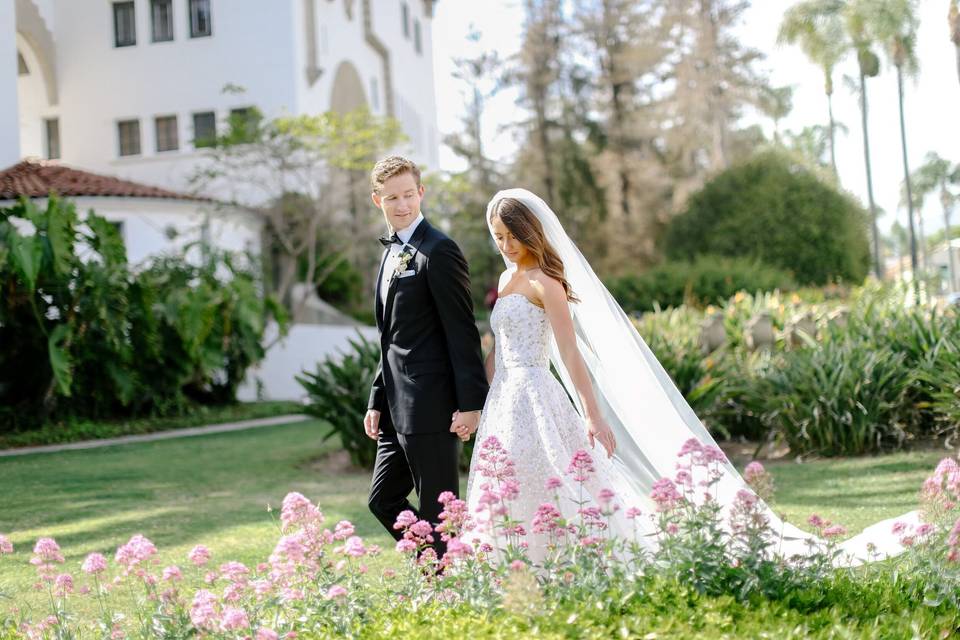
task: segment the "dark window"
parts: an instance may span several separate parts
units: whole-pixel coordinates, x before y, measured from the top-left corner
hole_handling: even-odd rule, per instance
[[[131,46],[136,44],[135,13],[135,3],[131,1],[126,2],[114,2],[113,4],[115,39],[115,47]]]
[[[170,41],[174,39],[173,28],[173,15],[172,0],[151,0],[152,40],[156,42]]]
[[[156,144],[158,152],[178,150],[179,146],[178,139],[177,116],[164,116],[155,118]]]
[[[46,157],[49,159],[58,159],[61,157],[60,148],[60,143],[59,122],[58,118],[44,119],[46,144]]]
[[[199,37],[210,36],[212,32],[210,5],[210,0],[189,0],[190,33],[191,37]]]
[[[216,117],[214,112],[193,113],[193,120],[194,136],[193,143],[195,148],[214,146],[216,138]]]
[[[404,37],[409,38],[410,36],[410,13],[408,4],[405,2],[401,3],[402,19],[402,26]]]
[[[422,48],[421,25],[419,19],[414,21],[414,40],[415,50],[417,54],[422,54]]]
[[[259,114],[253,107],[244,107],[230,110],[230,121],[231,135],[235,137],[238,141],[249,142],[253,141],[259,121]]]
[[[140,127],[139,120],[130,120],[118,122],[119,153],[122,156],[137,155],[141,153],[140,136]]]
[[[29,69],[27,65],[25,60],[20,52],[17,52],[18,75],[22,76],[29,75]]]

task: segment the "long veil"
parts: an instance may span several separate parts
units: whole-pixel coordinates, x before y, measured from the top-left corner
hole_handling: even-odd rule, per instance
[[[562,260],[567,278],[580,303],[570,305],[578,346],[591,377],[598,403],[618,442],[613,464],[623,476],[618,484],[628,486],[635,492],[636,504],[646,503],[655,480],[675,476],[677,452],[691,436],[708,446],[716,444],[622,309],[597,277],[590,265],[566,233],[556,215],[542,199],[524,188],[499,191],[487,205],[487,224],[498,202],[504,198],[513,198],[525,204],[542,224],[547,240]],[[856,565],[871,559],[893,556],[902,551],[898,538],[890,529],[896,520],[917,524],[920,515],[914,511],[903,516],[876,523],[840,545],[844,564]],[[818,538],[781,519],[772,509],[765,505],[772,530],[782,533],[781,552],[788,556],[807,553],[821,542]],[[722,468],[722,476],[715,488],[721,505],[731,505],[737,492],[748,485],[729,461]],[[571,378],[553,340],[551,361],[581,415],[583,411]],[[630,506],[630,497],[621,496],[625,505]],[[504,257],[508,269],[515,266]]]

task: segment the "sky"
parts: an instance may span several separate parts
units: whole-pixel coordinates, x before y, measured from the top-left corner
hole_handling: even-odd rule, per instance
[[[905,103],[908,157],[911,172],[917,168],[929,150],[960,163],[960,89],[954,44],[950,41],[946,17],[950,0],[919,0],[920,22],[918,53],[921,70],[916,82],[906,81]],[[523,13],[519,0],[486,0],[482,3],[463,0],[442,0],[436,3],[432,30],[439,128],[442,135],[460,130],[465,98],[463,84],[453,77],[455,57],[472,55],[482,50],[495,50],[504,58],[517,50],[521,40]],[[822,73],[797,48],[777,45],[777,31],[784,11],[793,3],[786,0],[754,0],[737,29],[742,41],[767,55],[759,68],[767,70],[773,86],[794,85],[793,113],[781,123],[781,129],[798,131],[805,126],[827,123],[827,107]],[[868,81],[869,127],[875,201],[886,213],[880,220],[880,228],[888,228],[896,218],[906,226],[907,213],[899,207],[903,171],[895,71],[883,58],[881,75]],[[845,87],[844,74],[856,78],[856,62],[850,57],[840,65],[834,77],[834,116],[849,128],[849,134],[837,134],[837,162],[842,186],[857,195],[866,207],[867,193],[858,98]],[[507,163],[518,146],[508,125],[518,120],[515,92],[503,92],[489,101],[482,125],[487,155]],[[943,227],[942,210],[935,198],[930,198],[922,214],[926,235]],[[440,169],[461,170],[464,164],[445,145],[440,152]],[[744,125],[759,121],[772,136],[773,123],[756,115],[746,115]],[[476,46],[465,38],[473,27],[483,35]],[[960,211],[956,213],[951,223],[960,225]]]

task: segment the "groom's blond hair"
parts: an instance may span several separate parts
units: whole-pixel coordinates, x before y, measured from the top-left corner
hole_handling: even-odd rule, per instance
[[[384,158],[377,162],[371,172],[370,179],[372,191],[377,194],[379,194],[385,182],[391,178],[404,173],[410,173],[414,178],[418,187],[421,185],[421,175],[419,167],[413,162],[401,156],[394,155]]]

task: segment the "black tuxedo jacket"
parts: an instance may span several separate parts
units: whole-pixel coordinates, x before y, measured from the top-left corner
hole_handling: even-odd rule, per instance
[[[393,429],[402,434],[435,433],[449,430],[454,410],[469,411],[482,409],[488,389],[482,358],[480,339],[473,312],[468,266],[457,244],[423,218],[405,248],[412,256],[404,270],[416,272],[403,278],[391,273],[385,304],[381,304],[380,289],[389,248],[384,252],[377,280],[375,306],[381,345],[381,358],[367,407],[383,412],[388,410]]]

